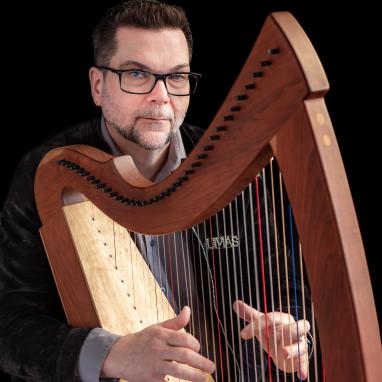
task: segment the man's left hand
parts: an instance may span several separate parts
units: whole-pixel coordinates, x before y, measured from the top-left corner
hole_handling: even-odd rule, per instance
[[[307,334],[310,329],[310,325],[308,321],[304,320],[295,321],[294,317],[286,313],[280,312],[270,312],[265,314],[246,304],[240,300],[236,300],[233,305],[234,311],[249,324],[241,330],[241,337],[246,340],[256,337],[263,348],[270,356],[277,367],[282,370],[288,372],[292,372],[296,371],[299,378],[306,379],[308,375],[308,355]],[[268,338],[267,340],[266,326],[268,326]]]

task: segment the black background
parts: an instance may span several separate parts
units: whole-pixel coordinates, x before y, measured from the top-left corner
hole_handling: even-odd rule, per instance
[[[225,4],[206,1],[172,1],[185,7],[190,21],[194,36],[194,57],[191,70],[202,73],[202,80],[198,92],[193,98],[187,119],[190,123],[207,127],[231,86],[258,34],[267,14],[279,10],[289,11],[296,17],[311,40],[325,68],[331,87],[325,98],[334,127],[347,173],[362,233],[375,293],[378,287],[378,254],[377,233],[379,204],[376,197],[379,190],[377,166],[380,162],[378,155],[378,131],[380,124],[377,115],[378,110],[373,93],[377,93],[377,82],[379,62],[375,36],[378,25],[370,19],[374,11],[365,3],[355,2],[351,6],[346,1],[340,9],[335,2],[312,1],[236,1]],[[87,71],[92,62],[92,56],[90,35],[92,27],[107,7],[113,5],[116,1],[104,1],[97,4],[86,0],[80,1],[51,2],[46,5],[32,3],[8,5],[3,10],[3,17],[8,19],[13,27],[2,27],[2,66],[1,77],[2,101],[1,160],[3,172],[0,200],[4,199],[14,169],[21,155],[50,135],[69,125],[86,119],[95,113],[90,96]],[[210,9],[205,9],[207,2]]]

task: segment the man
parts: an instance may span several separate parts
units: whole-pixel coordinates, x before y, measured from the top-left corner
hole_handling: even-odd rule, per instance
[[[72,328],[66,323],[38,232],[40,224],[34,201],[33,190],[34,173],[41,158],[52,148],[76,143],[92,145],[115,155],[130,154],[142,175],[154,181],[161,180],[177,167],[201,135],[200,130],[183,122],[189,103],[189,96],[195,89],[199,75],[190,72],[192,39],[187,20],[182,9],[151,0],[132,0],[118,5],[108,12],[96,27],[93,36],[95,64],[89,71],[92,97],[96,105],[102,109],[102,119],[76,126],[60,134],[26,155],[18,167],[1,215],[0,292],[0,367],[12,376],[12,380],[44,381],[53,380],[68,381],[73,380],[94,381],[100,378],[121,378],[131,381],[160,381],[167,375],[191,381],[202,381],[218,367],[199,352],[199,341],[191,335],[180,331],[190,320],[190,310],[187,306],[173,319],[146,328],[140,332],[121,337],[98,328]],[[294,324],[294,318],[282,313],[268,313],[268,322],[274,322],[277,328],[276,343],[272,342],[268,348],[264,341],[265,322],[263,314],[240,301],[235,301],[234,308],[239,316],[250,323],[242,331],[242,339],[257,337],[270,354],[278,367],[288,371],[296,370],[305,379],[307,372],[307,353],[305,337],[310,324],[301,320]],[[282,342],[280,338],[289,336],[291,341]]]

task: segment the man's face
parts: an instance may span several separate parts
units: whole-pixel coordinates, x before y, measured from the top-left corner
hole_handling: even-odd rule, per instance
[[[120,88],[118,75],[108,71],[98,77],[98,82],[92,84],[93,96],[97,104],[101,106],[108,128],[118,133],[119,138],[127,139],[146,149],[153,150],[164,148],[183,121],[189,104],[189,96],[174,96],[168,94],[163,81],[158,81],[150,93],[141,95],[125,93]],[[189,55],[187,41],[181,29],[171,29],[151,30],[129,27],[123,27],[116,32],[117,49],[108,66],[115,69],[140,69],[155,73],[167,73],[179,71],[189,71]],[[95,96],[94,88],[98,92]]]

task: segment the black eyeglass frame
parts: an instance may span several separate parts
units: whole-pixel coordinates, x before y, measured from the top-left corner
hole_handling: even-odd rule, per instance
[[[100,70],[107,70],[118,75],[119,79],[120,88],[123,92],[131,94],[139,94],[137,95],[147,94],[151,93],[154,88],[159,80],[163,81],[166,88],[168,94],[175,96],[188,96],[194,94],[198,85],[198,81],[201,76],[201,74],[193,72],[175,72],[160,74],[162,73],[153,73],[145,70],[139,69],[117,69],[106,66],[99,65],[95,65],[96,68]],[[122,88],[122,74],[125,72],[130,72],[133,71],[138,71],[143,73],[147,73],[155,77],[155,81],[152,87],[149,91],[141,93],[134,92],[128,91]],[[175,74],[185,74],[194,76],[195,80],[195,84],[194,88],[192,92],[187,94],[173,94],[168,90],[166,81],[167,77]]]

